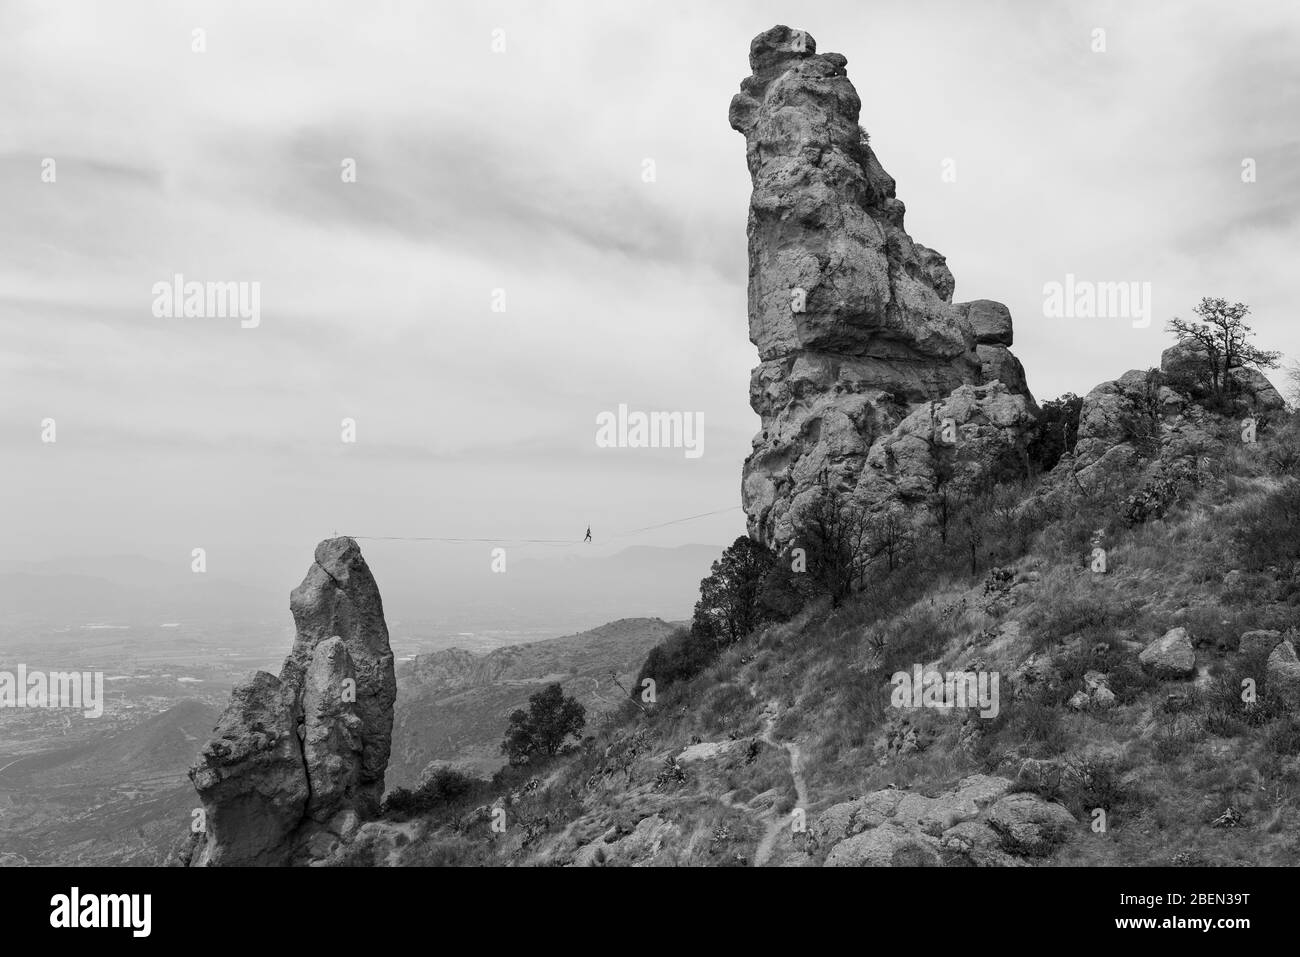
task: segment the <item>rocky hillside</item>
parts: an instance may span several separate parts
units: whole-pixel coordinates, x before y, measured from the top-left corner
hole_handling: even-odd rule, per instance
[[[816,601],[789,622],[767,626],[727,649],[695,678],[668,686],[648,708],[634,703],[574,754],[418,818],[369,823],[336,861],[398,864],[887,866],[1300,864],[1300,667],[1295,650],[1300,574],[1300,425],[1276,412],[1255,444],[1240,441],[1237,418],[1207,412],[1173,388],[1150,433],[1136,439],[1102,412],[1117,392],[1108,382],[1085,398],[1083,435],[1134,453],[1104,481],[1086,457],[1067,457],[1052,473],[1010,488],[986,516],[986,540],[973,572],[964,546],[921,541],[905,563],[835,610]],[[965,707],[899,707],[897,678],[915,670],[996,678],[991,699]],[[1184,449],[1194,421],[1202,432],[1193,458]],[[1267,390],[1243,401],[1270,406]],[[1158,385],[1166,373],[1143,373]]]

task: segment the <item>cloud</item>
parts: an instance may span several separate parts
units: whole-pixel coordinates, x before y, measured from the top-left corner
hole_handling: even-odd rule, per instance
[[[223,536],[294,544],[324,528],[469,527],[476,515],[528,538],[594,520],[611,527],[639,526],[736,502],[741,464],[758,421],[746,403],[755,350],[747,340],[745,230],[749,184],[741,139],[725,122],[753,34],[792,15],[785,4],[711,5],[658,1],[634,3],[345,4],[9,3],[0,8],[0,124],[9,138],[0,162],[0,391],[0,442],[19,468],[0,498],[12,548],[78,552],[87,543]],[[1041,398],[1158,362],[1163,320],[1213,293],[1251,302],[1263,346],[1300,353],[1290,308],[1300,177],[1295,155],[1300,19],[1293,4],[1092,4],[1084,6],[842,1],[801,8],[796,24],[847,57],[873,143],[897,182],[915,239],[948,255],[960,299],[999,298],[1016,316],[1016,350]],[[1041,286],[1064,276],[1152,281],[1158,314],[1151,330],[1044,319]],[[704,413],[706,457],[698,462],[593,447],[594,414],[618,405]],[[175,275],[261,283],[264,321],[255,331],[216,321],[158,320],[149,313],[152,283]],[[337,433],[343,416],[357,418],[362,447],[342,449]],[[58,448],[39,445],[39,421],[58,417]],[[663,542],[700,540],[688,525],[665,530]],[[1241,183],[1241,158],[1257,160],[1258,182]],[[58,182],[41,182],[42,158],[58,160]],[[343,159],[357,160],[357,183],[341,181]],[[1089,49],[1094,28],[1107,30],[1104,55]],[[206,29],[206,53],[191,52],[193,29]],[[947,158],[957,161],[956,183],[939,178]],[[506,52],[492,53],[493,29],[505,30]],[[492,311],[494,290],[505,290],[506,312]]]

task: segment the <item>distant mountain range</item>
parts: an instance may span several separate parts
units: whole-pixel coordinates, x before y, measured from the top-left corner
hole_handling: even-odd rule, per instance
[[[421,656],[399,666],[393,750],[388,771],[387,786],[413,786],[428,763],[435,760],[466,766],[485,776],[505,762],[499,749],[509,713],[550,682],[557,682],[587,708],[589,727],[600,713],[621,704],[650,648],[671,634],[675,625],[660,619],[622,619],[576,635],[512,646],[481,655],[455,648]]]
[[[510,558],[504,573],[494,573],[486,548],[472,563],[462,553],[435,556],[396,550],[388,543],[362,542],[379,584],[389,625],[421,622],[453,632],[483,630],[574,632],[625,616],[680,619],[689,617],[698,593],[698,584],[721,551],[719,546],[694,544],[668,548],[638,545],[612,554],[566,554],[551,558]],[[231,557],[222,552],[223,572],[192,573],[187,558],[164,562],[145,557],[71,558],[40,562],[0,561],[0,631],[24,624],[63,626],[92,622],[154,624],[170,620],[238,622],[282,621],[288,625],[288,593],[310,566],[311,547],[306,545],[296,571],[277,577],[245,576],[254,569],[230,569]],[[284,582],[278,589],[264,587],[267,581]]]

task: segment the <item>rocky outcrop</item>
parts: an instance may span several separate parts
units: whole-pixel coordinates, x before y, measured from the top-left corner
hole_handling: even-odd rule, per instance
[[[1068,704],[1073,710],[1105,710],[1115,706],[1116,697],[1109,687],[1108,675],[1098,671],[1090,670],[1084,674],[1084,687],[1078,691],[1069,699]]]
[[[1282,640],[1282,633],[1275,630],[1254,630],[1241,634],[1238,645],[1238,651],[1241,655],[1266,659]]]
[[[190,865],[280,865],[321,860],[379,809],[391,744],[395,690],[394,664],[378,589],[355,541],[341,537],[321,542],[305,579],[292,593],[290,604],[297,628],[295,643],[278,677],[261,671],[236,688],[210,739],[189,773],[204,807],[204,828],[188,855]]]
[[[506,647],[487,654],[477,653],[459,648],[450,648],[416,656],[404,673],[411,681],[436,687],[442,691],[452,691],[483,687],[499,682],[515,663],[519,655],[516,648]]]
[[[1240,442],[1243,421],[1250,417],[1261,427],[1286,408],[1284,399],[1260,371],[1239,366],[1228,373],[1233,383],[1233,394],[1214,411],[1196,398],[1198,374],[1206,362],[1205,353],[1192,344],[1179,343],[1163,351],[1160,369],[1130,370],[1118,379],[1097,385],[1082,401],[1077,443],[1072,458],[1062,463],[1085,489],[1092,489],[1145,461],[1168,464],[1183,460],[1191,464],[1208,450],[1226,441]]]
[[[955,789],[933,798],[891,787],[827,809],[809,829],[809,847],[814,852],[828,849],[823,866],[1023,866],[1023,857],[1045,856],[1064,840],[1076,821],[1067,809],[1029,793],[1010,793],[1014,783],[1007,778],[974,774],[961,780]]]
[[[316,548],[315,561],[301,584],[291,593],[290,606],[298,630],[294,645],[282,668],[280,679],[301,689],[311,664],[325,650],[319,646],[337,636],[341,639],[355,676],[355,710],[361,747],[360,767],[356,783],[357,808],[368,816],[379,809],[391,747],[396,682],[392,652],[378,588],[354,540],[340,537],[322,543]]]
[[[1196,659],[1194,647],[1186,629],[1180,626],[1169,630],[1161,638],[1153,640],[1139,655],[1139,662],[1157,678],[1173,680],[1188,678],[1196,674]]]
[[[301,824],[311,791],[297,733],[302,718],[296,691],[266,672],[257,672],[248,683],[237,686],[207,745],[189,773],[203,804],[206,831],[191,862],[199,864],[275,865],[285,862],[287,855],[286,839]]]
[[[839,53],[818,54],[811,35],[779,25],[753,39],[749,56],[752,72],[730,104],[729,123],[745,136],[753,188],[749,219],[749,328],[761,361],[751,377],[750,402],[763,421],[744,469],[742,493],[751,535],[777,548],[791,542],[799,510],[828,488],[841,503],[876,509],[892,501],[919,501],[935,487],[937,462],[944,461],[944,482],[973,483],[1001,456],[1014,454],[1036,412],[1019,363],[1011,354],[1012,324],[1006,306],[987,300],[953,303],[954,279],[942,255],[911,240],[903,226],[905,208],[858,123],[860,101]]]

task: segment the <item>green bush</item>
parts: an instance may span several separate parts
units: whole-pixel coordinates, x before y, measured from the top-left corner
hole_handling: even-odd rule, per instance
[[[530,697],[528,710],[518,709],[511,713],[501,749],[508,757],[511,764],[527,763],[538,757],[551,757],[559,753],[569,738],[580,734],[585,724],[586,716],[585,707],[574,698],[565,696],[559,683],[552,683]]]
[[[1282,758],[1291,758],[1300,752],[1300,717],[1294,716],[1288,716],[1272,726],[1265,738],[1265,751],[1271,755]]]
[[[383,809],[385,814],[396,816],[408,816],[455,804],[470,795],[482,790],[487,782],[449,767],[439,767],[415,789],[395,788],[384,798]]]
[[[1204,696],[1206,712],[1203,724],[1207,732],[1218,736],[1233,737],[1243,734],[1248,728],[1265,726],[1276,720],[1286,718],[1290,710],[1285,700],[1268,688],[1266,670],[1267,652],[1251,655],[1240,654],[1212,680]],[[1254,701],[1243,701],[1244,682],[1248,679],[1254,683]]]
[[[634,697],[639,696],[645,679],[653,679],[658,693],[672,685],[689,680],[702,672],[719,658],[720,648],[714,641],[698,636],[688,629],[682,628],[651,649],[637,676],[635,684],[631,691]]]
[[[1300,559],[1300,481],[1291,479],[1265,496],[1244,506],[1238,516],[1233,536],[1234,546],[1242,565],[1250,570],[1262,570],[1274,565],[1289,572]]]
[[[1109,645],[1118,631],[1136,622],[1140,613],[1140,606],[1135,600],[1117,601],[1107,593],[1095,592],[1090,594],[1066,596],[1056,600],[1047,599],[1030,617],[1029,625],[1035,637],[1035,646],[1038,650],[1069,638],[1078,638],[1083,647],[1089,648],[1098,643],[1104,642]]]
[[[765,602],[765,586],[776,562],[775,556],[768,548],[746,536],[740,536],[732,543],[712,565],[710,572],[700,583],[700,597],[695,606],[692,630],[698,637],[711,639],[722,645],[736,642],[773,617]]]
[[[1044,402],[1028,443],[1027,454],[1032,469],[1037,473],[1050,472],[1064,454],[1073,452],[1077,441],[1082,402],[1082,398],[1072,393],[1066,393],[1058,398]]]
[[[1164,518],[1195,488],[1197,477],[1195,470],[1184,465],[1163,468],[1137,491],[1126,499],[1121,508],[1121,516],[1125,525],[1133,527],[1154,519]]]

